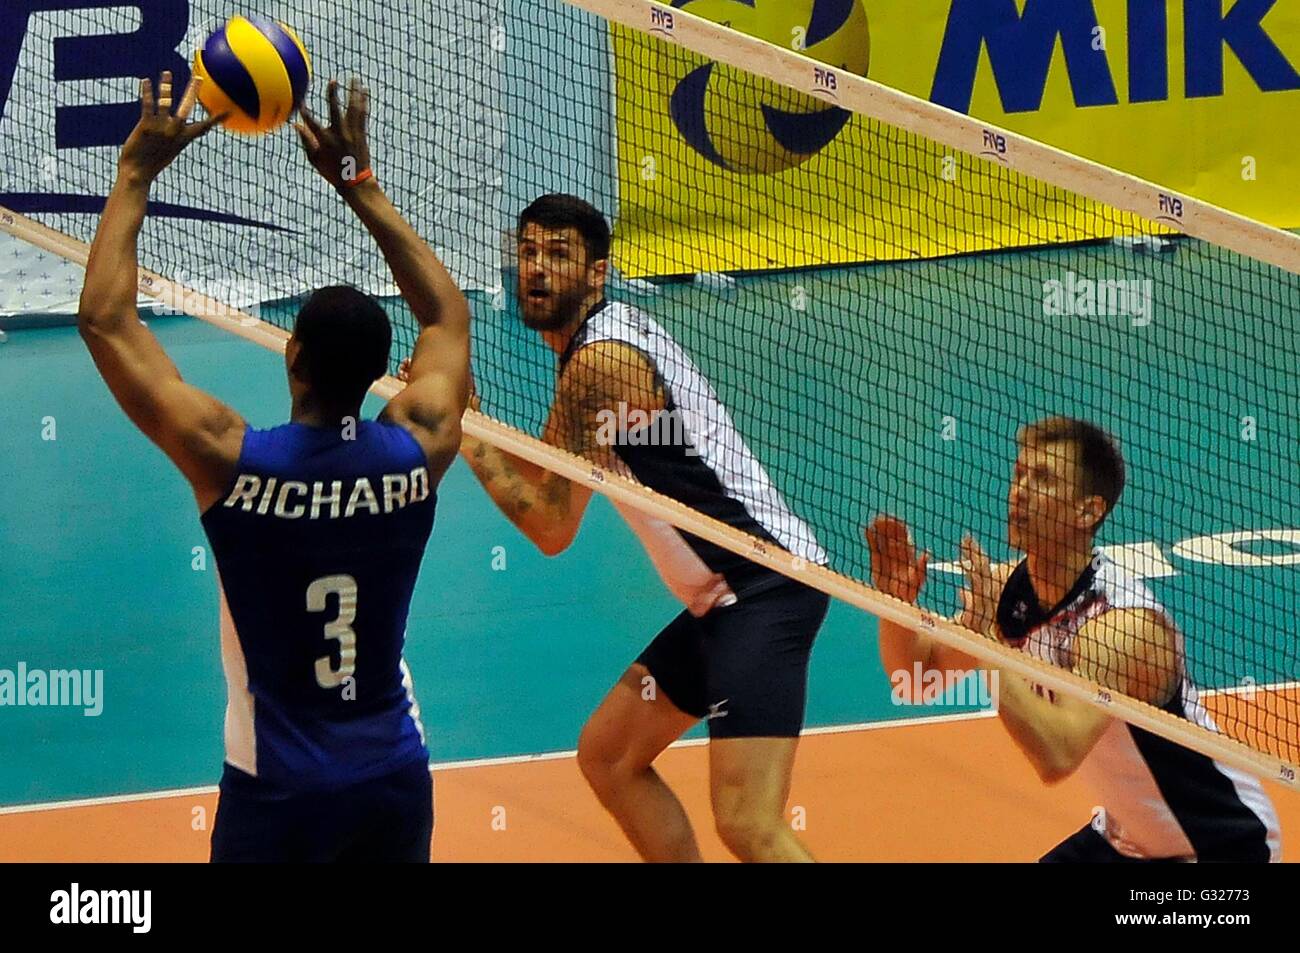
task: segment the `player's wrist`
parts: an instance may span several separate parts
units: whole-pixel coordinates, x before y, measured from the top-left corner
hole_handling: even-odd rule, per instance
[[[349,205],[358,210],[375,207],[375,203],[384,198],[384,193],[378,182],[373,176],[355,184],[349,184],[346,180],[336,187],[337,192]]]
[[[341,177],[338,188],[345,193],[368,188],[378,189],[378,181],[373,168],[368,166],[357,170],[350,176]]]
[[[116,182],[119,187],[127,189],[148,191],[156,177],[156,173],[152,173],[148,170],[132,163],[119,164]]]

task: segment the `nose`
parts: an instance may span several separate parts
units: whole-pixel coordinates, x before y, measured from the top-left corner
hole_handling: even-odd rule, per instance
[[[1009,501],[1014,508],[1023,505],[1026,493],[1023,481],[1019,479],[1015,479],[1012,483],[1009,495]]]

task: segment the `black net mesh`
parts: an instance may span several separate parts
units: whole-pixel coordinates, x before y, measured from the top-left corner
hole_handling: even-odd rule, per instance
[[[1008,501],[1020,427],[1055,414],[1089,420],[1117,438],[1127,465],[1128,487],[1097,540],[1115,561],[1149,586],[1182,628],[1189,673],[1224,732],[1290,761],[1300,759],[1296,618],[1300,545],[1295,509],[1300,381],[1295,370],[1300,285],[1297,276],[1009,170],[997,161],[960,154],[904,129],[826,109],[823,104],[651,36],[620,29],[554,0],[427,4],[401,9],[367,0],[327,12],[300,0],[267,4],[266,13],[295,26],[315,61],[311,101],[319,106],[325,77],[361,75],[372,89],[372,147],[379,181],[467,289],[474,308],[474,370],[485,413],[537,436],[555,394],[556,356],[519,320],[513,233],[519,209],[543,192],[576,193],[606,211],[615,230],[609,298],[634,303],[669,333],[715,390],[748,448],[836,572],[871,580],[863,527],[877,513],[898,514],[938,560],[953,560],[963,532],[973,533],[997,561],[1019,558],[1008,545]],[[351,282],[385,298],[398,329],[394,362],[408,353],[416,331],[368,235],[301,157],[289,130],[255,140],[214,133],[162,177],[142,240],[142,264],[289,328],[302,292],[325,283]],[[49,82],[76,78],[55,48],[54,60],[20,61],[8,98],[0,203],[88,241],[133,111],[134,79],[103,80],[126,108],[80,114],[58,107]],[[34,15],[29,31],[111,34],[153,28],[163,50],[154,66],[175,68],[229,11],[216,4],[139,4]],[[933,566],[921,601],[952,612],[962,577],[950,562]],[[89,78],[112,46],[85,44]]]

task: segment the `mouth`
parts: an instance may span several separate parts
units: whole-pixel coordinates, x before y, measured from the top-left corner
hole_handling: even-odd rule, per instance
[[[549,291],[543,288],[532,288],[527,291],[526,296],[527,300],[534,302],[543,302],[549,300],[551,296]]]

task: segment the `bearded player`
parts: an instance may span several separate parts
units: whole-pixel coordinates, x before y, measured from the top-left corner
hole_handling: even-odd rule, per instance
[[[715,826],[731,852],[745,861],[811,861],[783,815],[803,719],[809,655],[829,605],[826,595],[665,523],[619,507],[683,611],[654,638],[608,693],[580,733],[578,763],[594,792],[645,860],[696,861],[701,857],[691,825],[679,801],[651,765],[660,752],[703,718],[709,726],[711,794]],[[518,221],[518,301],[523,320],[558,357],[556,390],[543,438],[810,562],[825,562],[825,555],[809,527],[793,513],[747,446],[710,384],[662,326],[634,307],[605,299],[611,231],[601,212],[573,196],[546,195],[525,208]],[[474,473],[503,512],[544,552],[553,556],[573,541],[592,491],[468,435],[461,448]]]

